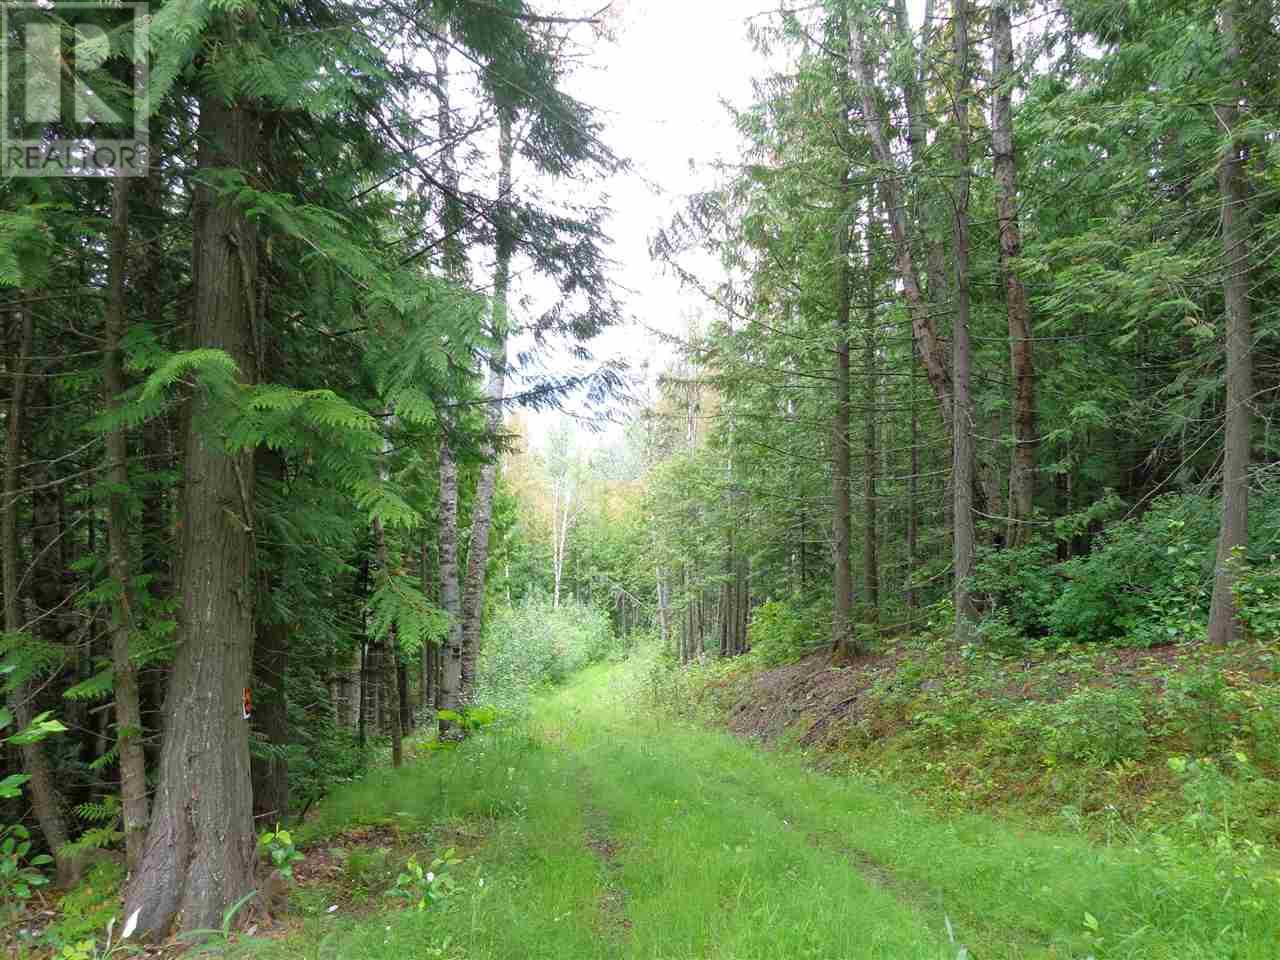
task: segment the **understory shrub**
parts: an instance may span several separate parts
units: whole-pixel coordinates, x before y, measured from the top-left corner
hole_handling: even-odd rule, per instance
[[[1023,547],[1004,549],[984,548],[977,557],[973,582],[974,592],[994,608],[995,614],[980,625],[980,633],[985,645],[1000,652],[1017,653],[1025,643],[1025,639],[1044,636],[1048,631],[1047,614],[1062,593],[1064,582],[1050,569],[1055,560],[1055,544],[1036,542]]]
[[[1148,746],[1148,736],[1141,692],[1130,687],[1085,687],[1072,694],[1052,710],[1056,725],[1051,736],[1051,742],[1060,757],[1105,766],[1125,760],[1135,760],[1144,757]]]
[[[502,609],[487,623],[482,643],[481,661],[477,681],[477,702],[504,707],[521,706],[538,687],[559,683],[581,668],[604,659],[612,653],[616,645],[608,614],[602,610],[575,600],[564,600],[558,609],[546,598],[530,598],[513,607]]]
[[[1218,518],[1213,500],[1196,496],[1161,497],[1141,518],[1118,523],[1107,530],[1094,553],[1066,562],[1058,568],[1067,583],[1047,614],[1050,632],[1064,639],[1079,642],[1118,641],[1133,645],[1154,646],[1203,638],[1207,618]]]
[[[774,666],[795,661],[828,642],[830,618],[829,600],[807,602],[799,597],[780,600],[770,600],[754,608],[748,628],[748,634],[752,655],[762,666]]]

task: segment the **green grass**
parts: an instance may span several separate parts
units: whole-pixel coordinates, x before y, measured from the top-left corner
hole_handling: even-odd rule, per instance
[[[678,724],[643,709],[633,666],[592,668],[536,707],[526,728],[494,731],[455,753],[435,755],[399,771],[383,771],[334,793],[300,837],[318,843],[354,825],[390,822],[428,854],[458,844],[466,860],[455,872],[459,892],[423,914],[387,907],[327,914],[313,890],[297,898],[309,914],[286,940],[250,947],[255,956],[355,960],[359,958],[606,958],[764,960],[799,958],[956,958],[961,943],[977,958],[1149,958],[1269,960],[1280,955],[1279,887],[1220,876],[1212,857],[1097,847],[1080,837],[1016,832],[1008,824],[973,816],[941,820],[887,787],[815,774],[796,761],[705,729]]]

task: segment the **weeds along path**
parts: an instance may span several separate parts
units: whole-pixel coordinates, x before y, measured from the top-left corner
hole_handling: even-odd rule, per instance
[[[455,754],[431,756],[399,771],[385,771],[332,796],[306,833],[319,839],[360,824],[396,823],[408,847],[431,852],[459,844],[458,891],[422,913],[394,909],[374,891],[362,902],[336,888],[295,894],[305,919],[287,940],[254,948],[259,956],[338,958],[456,958],[460,960],[608,958],[762,960],[873,958],[952,960],[959,956],[990,958],[1272,958],[1280,956],[1280,911],[1241,904],[1225,904],[1212,875],[1175,874],[1136,854],[1093,847],[1079,838],[1016,833],[1006,824],[978,818],[939,820],[877,785],[820,776],[792,760],[712,731],[671,723],[643,708],[634,665],[591,669],[536,707],[527,728],[480,737]]]

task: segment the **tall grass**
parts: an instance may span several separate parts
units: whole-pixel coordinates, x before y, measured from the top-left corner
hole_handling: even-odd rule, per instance
[[[644,667],[593,666],[558,692],[535,701],[526,723],[475,738],[461,749],[343,787],[325,802],[305,834],[314,838],[359,822],[391,820],[421,832],[424,846],[450,843],[449,830],[477,839],[466,851],[457,894],[425,913],[389,911],[362,920],[319,915],[286,943],[262,948],[266,957],[476,960],[639,958],[654,960],[811,958],[815,960],[955,960],[961,943],[977,958],[1076,960],[1269,960],[1280,955],[1280,914],[1274,908],[1276,887],[1222,874],[1214,858],[1094,846],[1081,837],[1019,832],[999,821],[976,816],[939,819],[892,789],[858,779],[822,776],[791,757],[765,753],[734,738],[643,709]]]

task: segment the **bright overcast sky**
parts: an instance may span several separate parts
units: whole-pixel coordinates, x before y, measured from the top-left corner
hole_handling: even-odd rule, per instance
[[[611,254],[618,264],[614,279],[622,288],[627,323],[600,336],[589,346],[597,358],[623,357],[636,372],[645,360],[659,369],[671,355],[643,327],[678,333],[686,329],[685,314],[712,312],[704,300],[650,260],[648,241],[682,206],[686,197],[716,183],[712,165],[718,158],[737,162],[741,155],[739,139],[723,101],[742,107],[751,101],[751,81],[770,67],[747,39],[748,21],[778,7],[774,0],[615,0],[608,15],[614,42],[596,41],[586,62],[571,77],[567,87],[575,96],[599,110],[606,125],[603,138],[618,154],[632,161],[634,170],[611,181],[606,188],[614,214],[608,229],[613,241]],[[606,0],[565,0],[577,11],[598,9]],[[532,417],[534,431],[540,433],[557,418],[551,415]],[[922,18],[923,0],[908,0],[913,20]],[[715,263],[708,258],[698,263],[715,281]],[[549,367],[560,363],[548,357]]]
[[[598,359],[622,357],[637,371],[644,360],[661,367],[668,355],[644,329],[644,325],[673,332],[684,329],[683,315],[705,308],[701,297],[681,289],[678,281],[649,259],[648,240],[677,212],[690,194],[714,185],[713,161],[739,157],[739,141],[722,99],[744,106],[749,100],[751,80],[763,67],[747,38],[746,17],[760,12],[767,0],[618,0],[611,9],[610,28],[616,40],[595,42],[589,58],[568,81],[569,92],[598,110],[606,127],[602,138],[617,154],[632,161],[633,170],[615,178],[605,187],[613,213],[608,229],[626,323],[603,334],[588,346]],[[539,433],[555,416],[532,418]]]

